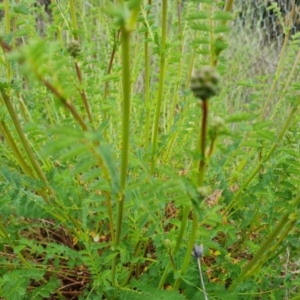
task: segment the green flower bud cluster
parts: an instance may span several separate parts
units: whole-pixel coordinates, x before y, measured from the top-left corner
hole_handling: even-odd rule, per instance
[[[219,74],[215,67],[207,66],[205,66],[200,69],[196,71],[193,75],[191,79],[190,87],[196,97],[204,101],[216,95],[219,90],[220,75]]]
[[[218,135],[224,131],[225,127],[225,123],[224,119],[218,116],[214,116],[211,121],[209,130],[208,131],[209,136],[211,139],[215,139]]]
[[[78,57],[81,51],[81,49],[80,45],[78,41],[74,40],[75,41],[71,41],[68,46],[67,50],[72,57],[74,58]]]
[[[209,189],[207,187],[203,186],[202,187],[198,187],[197,189],[198,195],[201,200],[203,200],[208,197],[209,193]]]

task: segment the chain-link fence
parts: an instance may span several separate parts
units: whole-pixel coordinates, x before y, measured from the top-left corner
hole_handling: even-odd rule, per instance
[[[227,76],[229,76],[229,83],[231,87],[235,87],[235,91],[230,95],[238,100],[241,106],[252,101],[253,97],[260,97],[262,101],[267,94],[258,94],[257,86],[262,83],[265,85],[264,92],[267,93],[269,85],[271,86],[274,75],[278,66],[279,58],[286,34],[283,26],[290,27],[288,35],[289,43],[296,34],[300,35],[300,0],[276,0],[272,1],[258,0],[234,0],[233,13],[235,17],[231,24],[231,29],[228,40],[229,47],[225,52],[227,59]],[[279,15],[272,9],[268,9],[275,2],[281,14]],[[280,84],[281,80],[279,80],[275,90],[280,93]],[[289,72],[282,69],[281,76],[288,76],[283,72]],[[255,84],[255,88],[251,88],[251,84]],[[282,57],[286,57],[287,53],[285,52]],[[276,101],[276,95],[273,100]]]
[[[290,35],[293,35],[300,30],[300,0],[278,0],[274,1],[256,0],[238,0],[234,2],[234,12],[236,15],[236,20],[234,26],[246,33],[251,33],[251,38],[255,37],[263,45],[267,45],[274,44],[273,48],[279,50],[281,47],[285,34],[281,22],[283,22],[286,26],[290,26]],[[276,14],[274,10],[269,8],[274,2],[280,11],[282,19]]]

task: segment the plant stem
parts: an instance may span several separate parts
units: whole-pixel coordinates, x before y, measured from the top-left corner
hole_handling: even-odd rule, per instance
[[[193,213],[192,228],[191,233],[186,253],[182,267],[180,271],[180,275],[176,280],[174,284],[174,289],[178,289],[181,283],[182,279],[182,277],[185,273],[189,265],[190,259],[191,259],[191,255],[194,245],[196,237],[197,230],[198,224],[198,217],[196,213],[195,212]]]
[[[277,241],[270,249],[267,253],[265,253],[263,257],[260,261],[258,265],[251,270],[251,272],[249,272],[247,277],[251,276],[255,272],[257,268],[261,267],[265,262],[272,259],[278,255],[282,250],[274,254],[274,253],[279,247],[282,242],[293,228],[296,222],[296,220],[292,220],[288,222],[288,223],[285,227],[285,229],[283,233],[278,237]]]
[[[158,132],[160,116],[163,94],[164,83],[165,71],[165,62],[166,52],[165,45],[166,47],[167,27],[167,0],[163,0],[162,9],[162,40],[161,45],[160,62],[159,81],[157,101],[156,106],[156,110],[155,119],[152,137],[152,154],[150,168],[150,173],[153,174],[155,167],[155,161],[156,161],[155,157],[156,147],[157,149]]]
[[[5,33],[8,34],[11,32],[10,16],[9,5],[10,5],[9,0],[4,0],[4,8],[5,24]]]
[[[213,138],[211,141],[208,152],[207,157],[210,158],[214,150],[215,145],[216,141],[216,138]]]
[[[258,116],[258,121],[263,121],[264,117],[265,117],[266,111],[273,97],[274,92],[279,79],[280,71],[282,70],[287,46],[288,44],[289,39],[289,35],[287,33],[284,40],[284,43],[281,49],[279,57],[279,62],[273,79],[271,88],[270,89],[268,94],[267,99],[264,105],[261,113],[259,117]],[[236,153],[238,153],[243,144],[247,139],[249,135],[247,134],[243,139],[240,144],[238,148],[233,154],[226,160],[225,165],[227,165],[235,156],[236,158]],[[297,65],[296,62],[299,58],[299,52],[297,57],[293,68],[288,79],[285,84],[282,94],[284,94],[286,91],[291,79],[291,74],[293,74],[295,65]],[[239,164],[237,168],[239,172],[240,171],[244,168],[248,160],[244,159],[239,163]],[[278,106],[281,101],[282,97],[280,99],[277,103],[273,111],[276,112]],[[248,155],[249,158],[253,154],[254,150],[252,149]],[[232,184],[232,179],[231,182]]]
[[[7,241],[12,249],[15,249],[15,245],[9,234],[7,232],[4,225],[3,225],[1,221],[0,222],[0,234],[6,238],[7,240]],[[29,264],[19,250],[17,253],[17,255],[22,262],[24,263],[24,265],[30,269],[32,269],[31,268],[30,264]]]
[[[123,105],[122,128],[122,140],[121,163],[121,171],[120,175],[121,191],[121,195],[119,203],[119,208],[117,228],[116,237],[116,243],[119,244],[121,232],[121,228],[123,212],[123,208],[127,175],[128,157],[129,144],[130,126],[130,99],[131,95],[130,78],[130,33],[122,27],[121,35],[122,33],[122,53],[123,71],[122,75],[123,95]]]
[[[113,212],[112,207],[111,194],[108,192],[105,193],[106,199],[106,203],[108,215],[110,227],[110,232],[112,241],[115,243],[115,238],[114,225]]]
[[[5,26],[5,32],[7,35],[11,34],[11,27],[10,12],[9,7],[10,5],[9,0],[4,0],[4,8]],[[12,75],[11,72],[11,64],[9,60],[6,60],[7,79],[7,82],[11,82]],[[8,51],[12,50],[11,49],[9,45],[9,50],[7,48],[6,51]],[[5,45],[4,41],[3,44],[1,43],[2,48],[4,43],[4,45]]]
[[[265,251],[267,251],[271,244],[277,236],[280,231],[287,221],[290,213],[286,213],[273,231],[269,237],[263,244],[257,253],[254,257],[243,269],[240,275],[239,276],[230,287],[229,290],[233,290],[240,281],[247,277],[248,273],[255,265],[261,258]]]
[[[121,36],[122,58],[122,75],[123,97],[122,129],[122,143],[121,160],[120,183],[121,184],[120,191],[119,199],[117,205],[117,212],[116,235],[115,242],[117,247],[120,243],[124,210],[125,191],[127,176],[128,158],[129,146],[130,124],[130,102],[131,94],[130,71],[130,32],[126,28],[124,24],[121,28]],[[113,259],[112,272],[112,284],[115,285],[116,283],[116,266],[118,258],[117,256]]]
[[[239,276],[230,287],[229,290],[233,290],[237,285],[240,282],[244,279],[252,274],[252,271],[255,266],[263,257],[262,257],[264,253],[268,250],[281,231],[284,229],[288,222],[289,216],[290,218],[291,212],[287,211],[282,217],[281,219],[273,231],[250,262],[246,265]],[[291,207],[296,207],[299,205],[300,201],[300,193],[293,201],[291,205]],[[294,227],[289,226],[290,229]],[[286,231],[284,235],[287,235]],[[290,210],[290,208],[287,209]]]
[[[80,88],[79,92],[80,94],[85,107],[85,109],[87,113],[89,120],[92,125],[93,122],[91,112],[89,107],[86,95],[85,90]],[[82,84],[82,79],[81,70],[79,65],[78,62],[75,62],[75,66],[76,72],[78,79],[79,83]]]
[[[0,132],[4,135],[5,139],[9,146],[12,150],[15,158],[21,167],[24,173],[32,178],[34,178],[34,176],[31,168],[28,166],[21,153],[11,134],[9,129],[4,121],[1,121],[0,124]]]
[[[34,70],[33,71],[38,79],[40,81],[45,85],[47,89],[51,91],[54,95],[56,95],[61,102],[71,113],[74,119],[79,123],[83,130],[83,131],[87,131],[89,129],[88,128],[84,121],[76,110],[74,106],[69,102],[67,100],[62,94],[61,92],[57,90],[55,86],[54,86]],[[3,49],[8,52],[12,52],[12,48],[0,39],[0,44]]]
[[[150,105],[149,101],[150,89],[150,67],[149,50],[148,37],[149,33],[148,28],[145,33],[144,40],[145,38],[144,45],[144,51],[145,71],[145,105],[146,111],[145,132],[145,148],[147,152],[147,150],[149,146],[149,137],[150,117]],[[148,5],[151,5],[152,0],[148,0]],[[147,16],[149,15],[149,11],[147,11]]]
[[[83,131],[87,131],[88,129],[88,128],[84,121],[75,108],[53,85],[46,80],[42,78],[37,74],[36,75],[38,78],[47,88],[49,90],[55,95],[57,96],[57,97],[60,101],[71,113],[73,117],[80,125]]]
[[[202,106],[202,113],[203,111],[202,120],[200,135],[200,148],[200,159],[198,169],[198,186],[200,187],[203,185],[205,172],[205,159],[206,139],[207,124],[208,110],[208,100],[204,100],[201,102]]]
[[[208,299],[206,291],[204,282],[203,277],[201,265],[201,258],[199,258],[201,257],[197,258],[197,261],[199,273],[201,284],[202,287],[205,300],[209,300]]]
[[[261,169],[265,163],[269,160],[275,151],[278,147],[288,128],[294,116],[298,110],[298,106],[300,101],[300,97],[299,96],[296,106],[292,108],[292,109],[281,131],[278,136],[276,144],[275,142],[272,147],[268,153],[250,174],[246,180],[241,186],[234,196],[229,204],[224,211],[223,215],[229,214],[228,213],[232,208],[235,203],[239,198],[239,197],[243,191],[247,188],[249,184],[256,175]]]
[[[72,25],[72,29],[75,41],[76,40],[78,40],[78,28],[76,14],[74,2],[74,0],[70,0],[70,5],[71,15]]]
[[[0,91],[5,104],[11,118],[15,127],[24,149],[33,168],[36,174],[41,181],[46,182],[48,182],[47,181],[46,177],[41,168],[39,164],[35,158],[24,133],[21,125],[18,119],[17,114],[12,104],[10,99],[3,89],[3,88],[0,87]]]
[[[114,43],[112,52],[110,58],[109,64],[107,70],[107,74],[108,76],[111,72],[113,65],[114,58],[117,50],[117,46],[118,40],[121,32],[119,29],[118,31],[114,38]],[[104,90],[103,103],[105,106],[109,91],[108,86],[109,88],[109,81],[106,81],[105,83]],[[105,120],[107,119],[106,110],[104,110],[103,115],[103,119]],[[106,133],[105,134],[106,136]]]
[[[207,127],[208,109],[208,100],[203,100],[201,104],[202,104],[202,118],[199,142],[200,159],[198,169],[198,187],[202,187],[204,182],[205,168],[205,158],[206,136]],[[174,284],[174,288],[177,289],[179,288],[183,275],[186,271],[188,267],[190,260],[193,247],[194,247],[197,230],[198,224],[198,217],[196,212],[194,210],[193,215],[191,235],[189,240],[186,254],[184,260],[183,265],[180,272],[181,277],[178,277]]]
[[[182,217],[180,230],[178,235],[175,247],[173,250],[172,254],[174,257],[177,253],[179,249],[186,229],[188,218],[188,217],[190,210],[190,206],[185,206],[183,212],[183,217]],[[170,268],[172,264],[171,261],[170,261],[166,267],[159,283],[159,284],[158,288],[162,289],[168,274]]]
[[[129,271],[127,276],[123,283],[120,284],[120,286],[126,286],[126,285],[129,281],[131,277],[134,270],[135,264],[133,263],[131,263]],[[133,259],[138,257],[140,255],[140,251],[142,246],[143,245],[141,240],[138,240],[137,244],[136,244],[133,256]]]
[[[42,169],[37,160],[36,160],[25,135],[18,119],[15,111],[9,97],[6,94],[0,86],[0,91],[2,95],[5,104],[10,115],[19,137],[23,147],[26,153],[32,168],[35,172],[36,176],[42,181],[47,184],[47,179],[45,175],[42,170]],[[40,190],[42,191],[38,191],[38,194],[41,195],[44,200],[47,204],[51,204],[50,203],[45,194],[45,191]],[[78,228],[77,223],[77,222],[72,216],[68,215],[66,215],[66,220],[67,219],[71,220]],[[52,213],[59,219],[61,218],[60,217],[65,215],[63,208],[59,215]],[[54,196],[54,192],[51,188],[47,188],[47,193],[53,196]],[[56,202],[56,204],[59,208],[60,204]]]
[[[178,102],[178,92],[181,80],[182,70],[182,62],[183,60],[182,55],[183,47],[181,21],[181,1],[179,0],[177,2],[178,30],[178,39],[180,42],[179,49],[178,49],[181,55],[180,59],[178,63],[178,67],[176,83],[175,88],[173,92],[174,96],[172,101],[171,112],[169,117],[168,126],[169,133],[170,131],[174,121],[174,117],[176,112],[176,106]]]
[[[227,0],[224,8],[224,11],[228,11],[227,12],[231,11],[233,4],[233,0]],[[225,20],[224,22],[226,22]]]

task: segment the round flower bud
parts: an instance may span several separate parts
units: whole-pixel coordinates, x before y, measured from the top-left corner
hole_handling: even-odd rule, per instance
[[[237,171],[232,171],[231,176],[232,176],[232,180],[237,181],[239,179],[240,175],[241,174]]]
[[[169,239],[165,239],[164,241],[166,246],[169,247],[171,246],[171,241]]]
[[[71,41],[68,45],[67,51],[68,51],[70,55],[74,58],[78,57],[78,54],[79,56],[81,50],[80,45],[78,41],[74,40],[75,41]]]
[[[225,123],[224,119],[218,116],[214,116],[212,119],[211,124],[211,126],[219,130],[223,128],[225,124]]]
[[[200,198],[200,199],[204,199],[208,197],[209,193],[209,189],[207,187],[203,186],[202,187],[198,187],[197,190],[198,194]]]
[[[203,257],[203,255],[204,249],[202,243],[201,245],[197,245],[195,244],[192,251],[192,255],[197,258],[199,258]]]
[[[202,100],[207,100],[212,97],[216,95],[219,89],[219,86],[220,76],[218,72],[215,67],[207,66],[205,66],[200,69],[194,72],[194,73],[191,79],[190,87],[196,97]]]
[[[209,129],[208,133],[211,139],[215,139],[223,130],[224,132],[225,123],[224,119],[218,116],[216,116],[212,118]]]

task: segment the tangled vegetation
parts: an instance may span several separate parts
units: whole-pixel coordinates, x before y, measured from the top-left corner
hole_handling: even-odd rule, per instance
[[[253,23],[237,30],[235,23],[241,16],[238,5],[232,1],[201,0],[185,1],[166,0],[38,1],[5,1],[1,2],[0,59],[0,300],[60,299],[145,299],[149,300],[248,299],[300,299],[299,223],[300,183],[299,38],[294,22],[282,15],[280,2],[267,7],[283,32],[282,45],[272,54],[272,62],[261,56],[272,50],[272,43],[261,43],[261,34],[256,35]],[[298,12],[297,3],[292,1],[289,7],[291,17]]]

